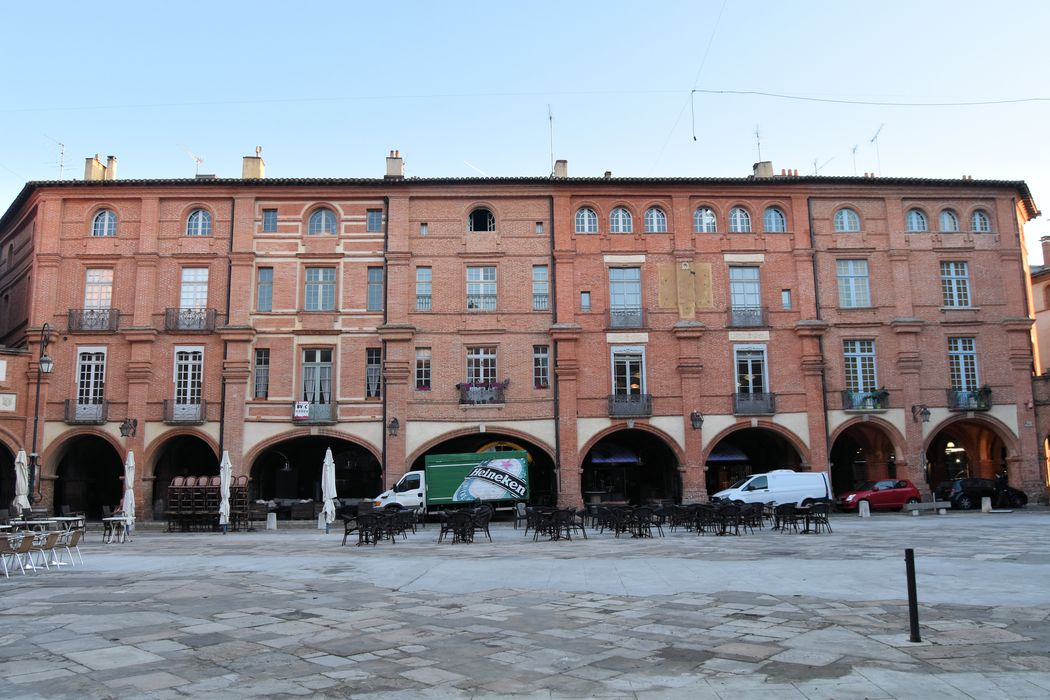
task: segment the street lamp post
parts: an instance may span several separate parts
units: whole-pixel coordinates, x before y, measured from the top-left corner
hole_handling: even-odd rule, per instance
[[[28,497],[31,504],[37,503],[41,500],[40,485],[37,475],[39,456],[37,450],[37,441],[39,417],[40,389],[43,374],[50,374],[55,366],[52,358],[46,354],[46,349],[49,343],[50,334],[52,330],[49,324],[45,322],[41,329],[40,346],[38,362],[31,452],[29,456],[28,473]]]

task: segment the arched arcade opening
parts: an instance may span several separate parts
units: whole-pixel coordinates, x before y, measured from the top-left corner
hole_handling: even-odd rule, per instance
[[[553,461],[546,451],[525,439],[515,436],[492,432],[486,432],[456,436],[435,444],[416,457],[411,466],[412,471],[424,469],[426,455],[505,451],[525,451],[529,457],[529,503],[536,505],[555,505],[557,498],[556,474]]]
[[[57,456],[56,480],[54,485],[53,512],[59,512],[61,506],[69,506],[73,512],[83,512],[89,518],[96,519],[102,517],[102,506],[119,507],[123,494],[123,456],[104,438],[94,435],[79,435],[66,440]]]
[[[15,487],[14,456],[5,445],[0,444],[0,508],[10,508],[15,496]]]
[[[753,474],[779,469],[799,470],[804,461],[796,447],[784,436],[771,429],[759,427],[747,427],[732,432],[720,439],[711,450],[706,461],[706,486],[709,496],[729,487],[736,482]]]
[[[331,448],[336,468],[336,489],[339,499],[372,499],[382,491],[381,467],[379,462],[370,450],[351,441],[329,436],[307,436],[291,438],[269,446],[256,457],[251,467],[250,499],[298,501],[302,500],[321,501],[321,471],[326,449]]]
[[[1007,472],[1009,449],[1000,434],[988,424],[978,419],[965,419],[949,423],[938,430],[929,442],[926,456],[928,485],[933,488],[943,481],[961,478],[977,478],[994,479],[1001,473]],[[1008,479],[1018,479],[1019,475],[1008,475]]]
[[[857,489],[857,485],[865,482],[897,478],[896,451],[892,440],[883,428],[870,421],[863,421],[847,426],[835,439],[830,453],[832,485],[834,493],[841,493]]]
[[[165,512],[168,501],[168,491],[172,478],[179,476],[217,476],[219,472],[219,461],[210,445],[200,437],[188,434],[181,434],[167,439],[156,451],[153,488],[151,501],[155,518]]]
[[[623,429],[603,436],[587,453],[584,459],[581,489],[586,503],[623,502],[638,505],[661,502],[680,503],[682,490],[678,459],[673,449],[658,435],[638,429]]]

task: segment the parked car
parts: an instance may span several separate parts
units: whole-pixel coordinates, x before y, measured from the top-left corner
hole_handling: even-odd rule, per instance
[[[773,470],[768,472],[743,478],[726,489],[712,495],[712,500],[729,502],[738,501],[742,503],[773,502],[777,504],[790,503],[809,505],[816,502],[831,502],[831,492],[828,472],[796,472],[792,470]]]
[[[867,501],[871,510],[882,509],[901,509],[906,503],[916,503],[921,501],[921,494],[911,481],[905,480],[889,479],[861,483],[852,491],[840,495],[837,500],[840,509],[846,511],[858,509],[861,502]]]
[[[941,482],[934,490],[937,501],[950,501],[953,508],[965,510],[980,507],[981,499],[986,496],[991,498],[993,507],[997,505],[998,489],[996,480],[983,478],[965,478]],[[1012,508],[1019,508],[1025,506],[1028,500],[1027,495],[1022,491],[1013,487],[1005,486],[1005,504]]]

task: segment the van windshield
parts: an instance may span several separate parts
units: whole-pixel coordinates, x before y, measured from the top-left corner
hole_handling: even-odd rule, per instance
[[[739,480],[727,488],[730,489],[739,489],[752,478],[750,476]]]

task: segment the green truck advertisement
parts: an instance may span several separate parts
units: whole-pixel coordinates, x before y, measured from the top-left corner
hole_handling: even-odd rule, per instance
[[[527,501],[529,497],[528,456],[523,450],[429,455],[425,457],[424,470],[407,472],[393,488],[379,495],[374,501],[374,507],[421,508],[425,510],[484,502],[492,504]]]

